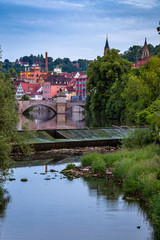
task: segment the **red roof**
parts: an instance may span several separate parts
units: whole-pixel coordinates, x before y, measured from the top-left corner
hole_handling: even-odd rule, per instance
[[[14,87],[17,88],[18,87],[20,83],[24,83],[25,82],[21,80],[17,80],[15,81],[14,82]]]
[[[25,94],[26,95],[40,95],[40,93],[36,91],[38,91],[41,87],[40,84],[34,83],[28,83],[22,82],[20,83]]]
[[[75,92],[75,89],[71,86],[67,86],[66,88],[68,92]]]
[[[149,59],[150,61],[151,55],[150,57],[146,57],[142,59],[144,60],[138,60],[134,65],[133,63],[133,67],[137,67],[141,66],[147,62]]]
[[[44,78],[42,79],[45,80],[52,74],[50,73],[46,73],[48,74],[43,73],[39,75],[41,76],[40,77]]]
[[[68,87],[72,86],[73,88],[76,84],[76,79],[74,78],[68,83]]]

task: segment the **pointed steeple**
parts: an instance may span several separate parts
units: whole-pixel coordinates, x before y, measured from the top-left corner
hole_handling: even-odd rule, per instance
[[[146,60],[144,59],[149,58],[149,50],[147,44],[147,40],[145,37],[145,41],[142,52],[142,60]]]
[[[108,36],[106,38],[106,43],[104,49],[104,55],[106,55],[109,49]]]
[[[147,38],[145,38],[145,42],[144,45],[146,48],[147,44]]]

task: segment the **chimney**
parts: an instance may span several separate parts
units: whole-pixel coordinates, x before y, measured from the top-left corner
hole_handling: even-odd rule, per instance
[[[47,53],[46,51],[46,55],[45,68],[45,72],[48,73],[48,58]]]

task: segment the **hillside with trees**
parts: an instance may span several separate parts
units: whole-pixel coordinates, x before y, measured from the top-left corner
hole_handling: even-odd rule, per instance
[[[121,57],[133,63],[134,63],[138,60],[141,60],[141,58],[143,46],[135,45],[131,47],[126,51],[122,54],[121,53]],[[158,55],[158,54],[160,51],[160,44],[154,47],[152,44],[148,44],[148,48],[149,50],[150,56],[154,56]]]
[[[54,60],[53,59],[52,57],[48,57],[48,71],[52,71],[57,67],[62,68],[62,71],[65,72],[72,73],[70,72],[83,71],[87,71],[90,61],[85,59],[80,59],[73,61],[72,61],[68,58],[62,58],[64,59],[58,58]],[[18,75],[20,72],[25,70],[25,68],[23,65],[24,63],[28,63],[31,68],[32,64],[37,64],[41,66],[42,71],[45,71],[45,58],[42,54],[37,56],[32,55],[28,56],[20,57],[20,59],[15,59],[17,60],[13,63],[11,62],[7,59],[4,60],[1,71],[2,72],[7,74],[10,69],[14,69]]]

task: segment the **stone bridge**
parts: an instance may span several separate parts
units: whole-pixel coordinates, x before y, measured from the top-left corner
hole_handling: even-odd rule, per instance
[[[68,109],[72,109],[72,111],[78,112],[80,107],[84,108],[85,102],[83,101],[66,101],[66,99],[58,98],[55,100],[39,100],[21,101],[17,101],[18,107],[18,112],[21,113],[22,113],[29,108],[35,106],[42,105],[40,106],[45,106],[51,109],[58,114],[65,114]]]

